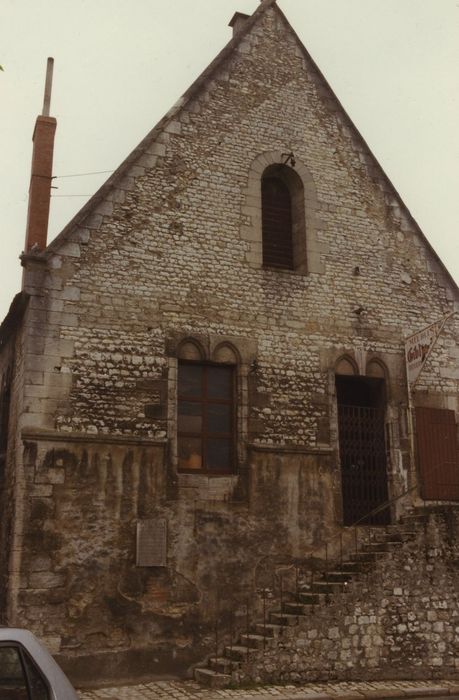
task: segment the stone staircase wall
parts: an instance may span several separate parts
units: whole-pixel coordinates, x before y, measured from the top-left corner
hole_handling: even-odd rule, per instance
[[[419,510],[399,529],[401,541],[380,554],[366,571],[354,576],[342,590],[334,592],[327,601],[309,608],[308,613],[282,629],[282,633],[276,644],[255,652],[232,675],[232,682],[282,682],[418,678],[459,678],[459,507],[446,507]],[[411,537],[403,537],[404,528],[415,532]]]

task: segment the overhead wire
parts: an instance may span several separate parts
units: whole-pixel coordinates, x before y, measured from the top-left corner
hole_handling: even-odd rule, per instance
[[[74,177],[78,177],[90,175],[102,174],[111,173],[115,171],[113,170],[106,170],[102,171],[95,171],[83,173],[72,174],[60,175],[56,175],[51,178],[53,179],[57,179]]]
[[[58,179],[78,177],[94,175],[113,173],[115,170],[105,170],[103,171],[93,171],[84,173],[80,173],[60,175],[56,175],[52,176],[52,179]],[[89,197],[93,194],[72,194],[66,195],[62,194],[52,194],[51,197],[54,198],[58,197],[62,198],[75,197]]]

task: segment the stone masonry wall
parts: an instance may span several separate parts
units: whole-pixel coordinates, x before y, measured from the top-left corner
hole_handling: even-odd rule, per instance
[[[258,338],[259,379],[270,395],[271,405],[262,410],[252,406],[252,417],[258,421],[257,443],[315,445],[320,440],[318,426],[328,419],[328,377],[320,361],[321,348],[382,354],[399,359],[392,386],[403,384],[404,369],[401,354],[401,338],[451,310],[452,291],[432,269],[434,263],[407,219],[391,205],[386,189],[368,169],[362,152],[337,110],[330,110],[312,66],[300,54],[296,41],[271,8],[201,94],[168,123],[136,165],[87,222],[70,235],[71,241],[56,247],[50,271],[56,310],[46,318],[72,350],[58,371],[72,373],[70,400],[63,410],[56,406],[49,418],[58,429],[163,437],[164,421],[145,417],[146,390],[139,380],[163,378],[165,369],[164,347],[171,331]],[[252,193],[246,190],[251,163],[264,151],[292,149],[311,174],[317,192],[319,257],[324,270],[306,275],[253,267],[249,241],[244,240],[244,217]],[[423,380],[427,389],[457,398],[457,318],[448,323],[436,354]],[[360,306],[366,311],[358,318],[353,311]]]
[[[241,677],[245,680],[281,682],[358,679],[459,678],[459,509],[444,508],[430,513],[427,524],[418,524],[416,538],[388,554],[374,566],[368,576],[361,575],[360,580],[351,582],[344,593],[334,595],[331,605],[317,606],[309,618],[284,633],[278,648],[260,653],[252,664],[246,665]]]
[[[12,595],[12,590],[17,579],[20,567],[17,555],[20,548],[18,537],[18,527],[21,523],[22,513],[21,501],[23,493],[23,484],[21,471],[17,467],[18,458],[22,445],[17,429],[20,415],[22,411],[22,390],[24,379],[23,331],[19,330],[10,334],[8,341],[0,350],[0,401],[3,401],[7,383],[10,383],[10,391],[7,450],[3,457],[0,467],[0,581],[0,624],[6,624],[8,620],[7,612]]]
[[[199,89],[181,103],[136,151],[123,175],[115,175],[103,198],[64,231],[42,256],[29,255],[25,260],[25,289],[31,296],[26,323],[24,406],[18,421],[25,453],[16,452],[17,468],[27,476],[26,521],[17,596],[19,607],[9,619],[27,624],[49,640],[53,650],[72,662],[79,678],[92,667],[120,674],[139,658],[138,672],[184,672],[210,643],[209,632],[219,606],[228,607],[231,591],[251,584],[259,558],[302,557],[341,523],[334,369],[339,357],[348,355],[364,375],[375,357],[383,363],[387,382],[387,428],[391,438],[388,477],[393,494],[407,485],[409,463],[403,337],[455,308],[457,294],[320,77],[275,8],[261,4],[254,26]],[[175,458],[177,338],[194,337],[210,360],[221,338],[238,359],[238,459],[233,475],[177,474]],[[308,273],[261,267],[255,170],[269,154],[292,151],[308,183],[309,221],[314,227],[308,243]],[[448,322],[420,386],[434,406],[457,409],[457,316]],[[166,517],[168,529],[167,568],[135,566],[135,524],[141,517]],[[151,478],[148,489],[140,478],[143,468]]]

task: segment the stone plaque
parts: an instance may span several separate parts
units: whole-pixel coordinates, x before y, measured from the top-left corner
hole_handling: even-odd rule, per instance
[[[137,522],[137,537],[136,560],[136,565],[144,567],[153,567],[151,566],[164,567],[167,565],[167,524],[165,518],[157,518],[155,519],[141,520]]]

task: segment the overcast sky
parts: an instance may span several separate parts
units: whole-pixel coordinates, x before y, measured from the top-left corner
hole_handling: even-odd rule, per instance
[[[252,14],[260,0],[41,0],[0,0],[0,97],[1,108],[0,127],[0,230],[2,241],[0,320],[6,313],[13,296],[20,288],[21,269],[18,257],[24,246],[33,129],[36,116],[41,112],[47,55],[55,58],[51,115],[57,118],[54,170],[56,176],[114,170],[232,37],[227,24],[236,10]],[[458,90],[459,50],[459,0],[277,0],[282,9],[438,254],[459,283],[459,113]],[[48,240],[54,238],[68,221],[107,178],[110,174],[56,178]]]

